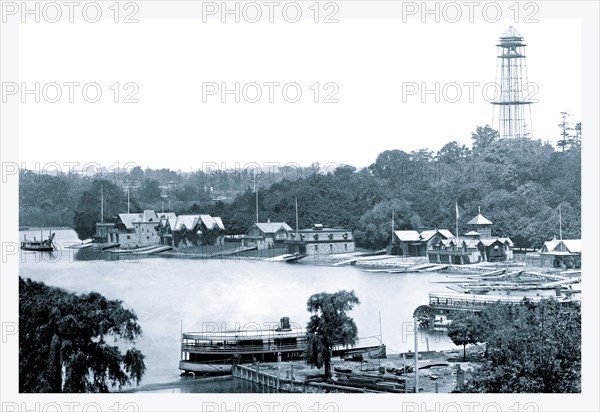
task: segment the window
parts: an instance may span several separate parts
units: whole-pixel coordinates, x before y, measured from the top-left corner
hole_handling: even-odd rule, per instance
[[[330,244],[329,247],[330,252],[334,251],[333,250],[333,246],[334,245]]]
[[[348,249],[347,244],[344,244],[344,249],[347,250]]]
[[[314,245],[314,250],[317,251],[318,251],[318,245]]]
[[[131,239],[130,235],[127,235],[127,238],[128,240]]]
[[[347,239],[348,238],[348,234],[346,233],[344,233],[343,236],[344,239]]]
[[[334,236],[333,233],[330,233],[328,236],[328,237],[330,240],[333,239]]]
[[[318,234],[314,234],[313,236],[314,240],[318,240],[319,237]]]

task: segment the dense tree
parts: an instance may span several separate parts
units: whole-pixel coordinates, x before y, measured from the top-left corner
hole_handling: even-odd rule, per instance
[[[148,203],[155,203],[161,200],[161,196],[160,181],[153,179],[145,179],[136,193],[138,198],[141,202]]]
[[[139,383],[145,371],[144,356],[132,344],[142,331],[133,312],[123,308],[121,300],[109,300],[97,293],[77,295],[27,279],[19,279],[19,338],[19,384],[21,392],[107,392],[112,388],[120,388],[126,384]],[[118,345],[109,344],[108,339],[114,340]]]
[[[470,154],[470,149],[464,145],[460,145],[457,141],[452,141],[443,146],[437,153],[437,157],[441,162],[450,163],[454,163],[458,161],[465,160]]]
[[[358,337],[358,331],[354,320],[346,314],[356,305],[360,303],[353,291],[340,290],[334,293],[319,293],[311,296],[307,302],[307,310],[312,314],[307,326],[307,334],[308,342],[305,355],[307,364],[319,368],[324,367],[324,373],[327,380],[331,377],[331,353],[334,346],[339,345],[355,345]]]
[[[367,211],[360,219],[354,233],[355,240],[365,247],[373,249],[389,244],[391,240],[391,229],[392,214],[394,214],[394,230],[411,229],[417,227],[421,227],[422,223],[419,215],[415,213],[409,202],[397,199],[393,199],[376,204],[371,211]]]
[[[488,125],[482,126],[484,127],[478,126],[475,132],[471,134],[472,144],[472,149],[475,154],[480,154],[494,142],[499,138],[499,133]]]
[[[487,308],[479,316],[472,319],[479,319],[480,333],[486,343],[486,356],[483,365],[475,370],[465,390],[472,392],[501,393],[511,392],[518,393],[574,393],[581,391],[581,316],[580,305],[575,303],[561,303],[555,300],[549,299],[536,303],[527,300],[518,305],[509,305],[497,304]]]
[[[126,213],[128,209],[126,193],[118,186],[114,183],[108,180],[95,180],[91,185],[90,189],[84,192],[81,196],[74,211],[73,223],[73,227],[79,238],[83,240],[90,238],[94,235],[96,223],[102,221],[102,219],[106,222],[114,222],[118,213]],[[141,211],[136,201],[130,201],[130,211],[133,213]],[[101,205],[103,197],[103,218],[101,215],[102,205]]]
[[[463,360],[466,361],[466,346],[470,344],[481,342],[485,339],[485,335],[481,326],[481,321],[478,314],[468,311],[458,312],[452,317],[452,321],[448,328],[448,335],[455,345],[463,345]]]

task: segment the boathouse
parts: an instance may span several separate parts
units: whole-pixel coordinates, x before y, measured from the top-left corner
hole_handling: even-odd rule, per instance
[[[119,243],[121,248],[149,246],[159,244],[158,228],[159,220],[156,214],[153,210],[144,210],[144,213],[125,213],[119,214],[112,228],[108,229],[109,242]]]
[[[281,247],[289,239],[289,235],[292,231],[292,229],[286,222],[271,222],[269,221],[265,223],[256,223],[242,236],[242,246],[256,246],[260,249],[268,248]]]
[[[452,238],[440,240],[432,245],[431,249],[427,251],[428,258],[430,263],[451,264],[456,264],[460,265],[480,262],[484,259],[481,248],[481,241],[468,238],[460,238]]]
[[[442,240],[448,239],[454,236],[449,230],[443,229],[439,230],[435,229],[433,230],[425,230],[420,233],[415,230],[399,230],[394,232],[394,236],[393,245],[390,254],[405,256],[427,256],[427,250],[431,249],[433,244],[437,244]]]
[[[489,261],[489,262],[513,260],[513,249],[514,245],[511,239],[507,237],[493,237],[491,233],[492,222],[481,214],[480,208],[477,215],[466,224],[472,226],[471,230],[462,236],[457,238],[451,237],[444,239],[436,239],[427,250],[427,255],[430,263],[466,264],[477,263],[483,261]]]
[[[316,260],[321,256],[343,253],[355,252],[355,245],[351,229],[329,228],[325,227],[321,224],[315,224],[311,228],[289,232],[289,239],[284,243],[287,245],[289,253],[298,253],[313,256]]]
[[[191,247],[215,245],[224,244],[225,228],[220,217],[213,217],[207,214],[196,214],[194,215],[182,215],[176,216],[174,220],[172,216],[161,220],[160,226],[158,227],[160,240],[161,244],[172,246],[180,248]]]
[[[550,241],[546,241],[540,250],[535,254],[538,258],[536,263],[528,257],[528,264],[532,263],[537,264],[543,267],[550,267],[568,269],[581,268],[581,248],[582,244],[581,239],[558,240],[554,239]]]
[[[92,237],[93,241],[97,243],[114,243],[115,241],[113,240],[114,236],[114,223],[110,223],[96,222],[96,230],[94,236]]]

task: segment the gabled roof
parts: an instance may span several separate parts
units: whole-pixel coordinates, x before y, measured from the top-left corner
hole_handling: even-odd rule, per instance
[[[441,244],[446,247],[450,246],[451,245],[456,245],[456,243],[455,239],[449,238],[450,239],[445,239],[441,240]]]
[[[200,215],[179,215],[174,222],[170,222],[171,228],[172,230],[177,231],[181,230],[185,227],[187,230],[191,230],[195,227],[197,223],[200,218]]]
[[[569,239],[565,240],[558,240],[546,241],[543,246],[539,252],[542,253],[550,253],[554,254],[569,253],[581,253],[582,245],[581,239]]]
[[[200,219],[207,229],[212,230],[218,228],[222,229],[223,230],[225,229],[223,224],[220,218],[214,218],[208,214],[204,214],[199,216]]]
[[[420,237],[418,232],[414,230],[398,230],[394,232],[400,241],[420,241]]]
[[[135,213],[122,213],[118,215],[118,218],[128,230],[132,230],[135,228],[134,227],[133,223],[139,221],[143,219],[143,214]]]
[[[501,241],[500,238],[488,238],[484,239],[479,240],[487,247],[492,245],[497,242],[504,244],[504,241]]]
[[[429,240],[438,233],[447,239],[455,236],[447,229],[443,229],[439,230],[435,229],[433,230],[426,230],[421,232],[420,235],[421,240],[427,241]]]
[[[225,228],[222,219],[219,217],[213,217],[213,218],[217,224],[217,225],[220,229],[225,230]]]
[[[503,243],[508,243],[512,248],[514,245],[514,244],[510,238],[506,237],[501,237],[497,239],[499,240]]]
[[[467,224],[474,225],[489,225],[493,224],[492,222],[479,213],[477,216],[470,220]]]
[[[454,236],[451,231],[450,231],[446,229],[441,229],[437,231],[442,235],[447,238],[451,238],[454,237]]]
[[[480,240],[476,239],[465,239],[467,240],[463,240],[463,242],[467,248],[478,248],[478,246],[480,242]]]
[[[420,239],[426,241],[430,240],[437,232],[437,230],[425,230],[420,233]]]
[[[268,222],[266,223],[255,223],[255,226],[264,233],[267,234],[275,233],[281,229],[283,228],[284,230],[289,232],[293,230],[287,223],[283,222]]]
[[[480,236],[480,233],[479,233],[475,231],[470,231],[464,234],[466,236]]]
[[[560,241],[556,240],[551,240],[553,241],[546,241],[542,247],[539,251],[541,253],[547,253],[552,251],[559,245]]]

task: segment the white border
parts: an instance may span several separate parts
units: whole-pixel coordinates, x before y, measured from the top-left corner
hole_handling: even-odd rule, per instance
[[[600,50],[598,24],[598,3],[594,1],[575,2],[554,1],[539,3],[541,16],[551,18],[580,18],[583,24],[583,124],[585,128],[583,146],[583,216],[582,233],[584,248],[583,264],[586,274],[583,296],[583,389],[581,394],[563,395],[456,395],[452,394],[402,395],[322,395],[316,396],[285,394],[262,395],[258,394],[204,394],[182,395],[145,394],[69,395],[27,395],[18,393],[18,336],[2,336],[3,341],[0,345],[0,359],[2,366],[0,376],[2,410],[9,410],[13,402],[19,405],[19,410],[44,409],[79,410],[87,405],[89,410],[95,410],[98,404],[102,410],[123,410],[127,402],[134,402],[142,411],[159,410],[211,410],[216,405],[219,410],[243,409],[252,410],[257,405],[263,410],[296,409],[294,403],[304,410],[324,410],[329,402],[334,402],[340,410],[458,410],[481,409],[496,410],[496,404],[504,411],[518,403],[521,411],[528,402],[535,402],[541,411],[564,411],[568,410],[599,411],[598,397],[599,380],[598,335],[599,316],[598,293],[599,207],[599,173],[598,114],[600,110],[598,102],[598,50]],[[10,323],[18,322],[18,258],[3,255],[7,242],[18,242],[18,179],[10,178],[1,184],[1,201],[0,226],[3,249],[2,271],[0,276],[1,294],[0,316],[3,333],[10,328]],[[18,25],[12,22],[0,26],[0,82],[17,81]],[[17,119],[19,107],[15,104],[3,104],[0,111],[1,160],[3,166],[18,161]],[[177,14],[172,6],[167,6],[168,13],[163,13],[166,2],[147,2],[152,17]],[[365,3],[350,2],[354,7],[352,13],[378,15],[378,9]],[[376,2],[377,6],[387,6],[392,2]],[[560,72],[555,80],[560,83]],[[176,2],[181,5],[187,2]]]

